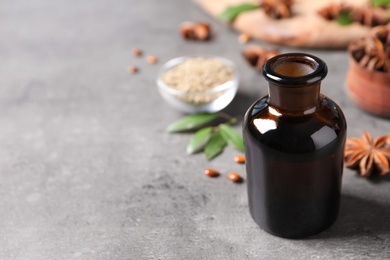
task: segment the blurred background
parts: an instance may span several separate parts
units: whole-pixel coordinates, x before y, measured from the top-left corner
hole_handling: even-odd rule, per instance
[[[328,64],[329,73],[322,85],[322,92],[337,102],[345,113],[348,124],[348,136],[360,136],[365,129],[375,137],[390,133],[390,121],[361,110],[348,98],[346,81],[349,61],[347,49],[307,48],[291,47],[253,39],[247,45],[238,41],[239,33],[226,23],[219,21],[194,1],[172,0],[128,0],[108,1],[104,0],[64,1],[35,0],[31,1],[0,1],[0,8],[0,238],[0,259],[331,259],[386,259],[390,257],[389,177],[367,179],[348,169],[344,171],[341,209],[338,221],[328,230],[317,236],[302,240],[287,240],[272,236],[259,229],[249,216],[245,182],[236,186],[224,177],[209,179],[202,174],[205,167],[214,167],[225,173],[236,170],[245,178],[245,166],[236,164],[232,159],[238,152],[230,147],[212,161],[207,161],[202,154],[186,155],[186,147],[191,135],[166,133],[166,127],[184,114],[169,106],[158,93],[156,82],[159,70],[164,62],[179,56],[213,54],[232,60],[238,69],[240,78],[237,96],[223,111],[240,118],[254,101],[267,94],[267,85],[261,74],[248,64],[241,52],[249,44],[286,52],[306,52],[318,56]],[[178,28],[185,21],[205,22],[211,25],[212,37],[207,41],[189,41],[182,38]],[[150,55],[156,56],[157,62],[151,65],[145,59]],[[143,54],[137,58],[132,52],[133,48],[140,48]],[[137,66],[137,73],[129,73],[129,66]],[[234,128],[241,131],[241,121]]]

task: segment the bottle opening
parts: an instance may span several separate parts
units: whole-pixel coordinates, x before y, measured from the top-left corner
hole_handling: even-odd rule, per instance
[[[274,66],[274,71],[279,74],[284,76],[293,77],[298,77],[308,75],[312,73],[316,70],[316,64],[311,63],[304,61],[306,60],[301,60],[295,59],[297,60],[290,60],[277,62]]]
[[[263,74],[266,80],[275,84],[288,85],[292,85],[299,86],[313,84],[322,80],[326,76],[327,72],[327,67],[324,61],[315,56],[309,54],[301,53],[288,53],[284,54],[278,55],[270,59],[264,64],[263,69]]]

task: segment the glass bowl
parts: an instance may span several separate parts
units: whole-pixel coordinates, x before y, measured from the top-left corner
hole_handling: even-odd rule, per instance
[[[157,83],[158,89],[161,95],[168,104],[181,111],[187,113],[194,113],[207,112],[211,113],[220,111],[228,105],[233,99],[237,93],[239,78],[237,70],[233,62],[227,59],[216,56],[208,55],[200,55],[196,56],[186,56],[175,58],[163,64],[158,74]],[[215,59],[219,61],[230,69],[232,73],[232,79],[222,84],[205,90],[197,91],[180,90],[170,87],[162,80],[162,76],[165,72],[186,61],[186,60],[196,58]]]

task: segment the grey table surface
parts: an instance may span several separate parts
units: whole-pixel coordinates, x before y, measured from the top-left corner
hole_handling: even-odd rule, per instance
[[[315,236],[299,240],[282,239],[268,234],[257,227],[249,215],[245,183],[240,185],[232,184],[226,177],[227,171],[238,171],[245,177],[244,166],[236,164],[231,159],[238,153],[230,147],[220,156],[209,163],[202,155],[187,156],[184,151],[190,135],[182,134],[172,135],[164,131],[168,124],[182,116],[163,101],[156,89],[155,78],[161,64],[171,58],[191,54],[215,54],[231,59],[238,65],[241,76],[239,93],[227,111],[234,115],[242,116],[249,105],[267,92],[266,81],[245,63],[240,54],[241,45],[237,41],[237,33],[212,19],[190,1],[177,0],[161,1],[155,0],[105,1],[101,0],[67,1],[38,0],[34,1],[0,1],[0,259],[390,259],[390,178],[368,180],[347,169],[344,171],[341,207],[338,220],[331,228]],[[282,52],[305,51],[321,57],[329,65],[329,74],[323,83],[322,92],[335,100],[342,108],[349,124],[348,136],[359,136],[366,129],[376,136],[390,132],[390,121],[374,117],[358,109],[347,97],[345,89],[345,78],[348,66],[346,51],[306,50],[277,46]],[[178,25],[185,20],[206,21],[212,24],[215,33],[211,42],[185,42],[178,34]],[[139,47],[147,54],[155,54],[159,59],[159,64],[151,65],[145,62],[145,56],[136,59],[129,51],[134,47]],[[226,175],[210,180],[202,174],[205,167],[215,167]],[[134,76],[126,72],[129,65],[139,66],[140,72]],[[263,46],[275,47],[262,42],[256,43]]]

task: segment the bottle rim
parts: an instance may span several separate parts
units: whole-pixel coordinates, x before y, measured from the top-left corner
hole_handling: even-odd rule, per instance
[[[264,64],[262,69],[263,75],[267,81],[280,85],[294,85],[298,86],[307,85],[311,85],[319,82],[323,80],[326,76],[328,71],[326,63],[321,59],[313,55],[308,54],[304,53],[286,53],[275,56],[271,58]],[[287,62],[296,63],[304,63],[314,70],[309,73],[301,76],[289,76],[283,75],[275,71],[276,66]]]

